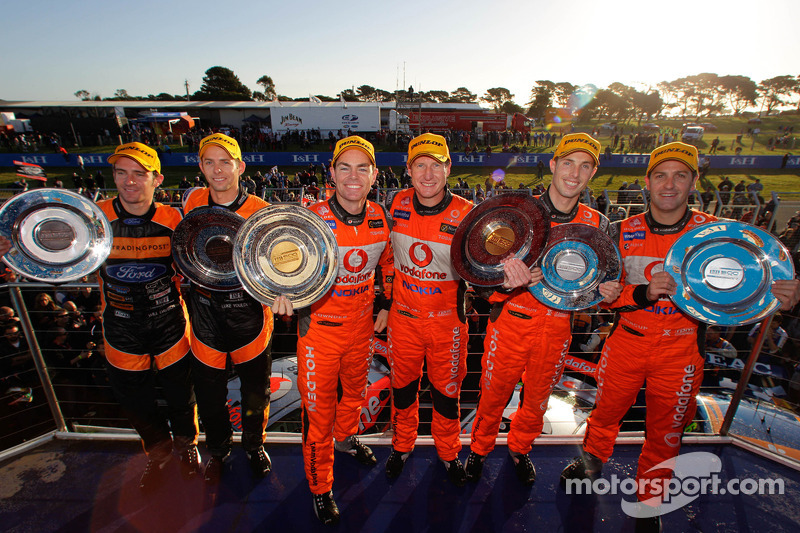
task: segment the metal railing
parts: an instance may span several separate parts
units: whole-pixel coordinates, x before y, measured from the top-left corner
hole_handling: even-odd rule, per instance
[[[66,343],[57,340],[64,314],[53,306],[44,307],[34,304],[43,292],[57,304],[69,300],[80,289],[98,290],[96,284],[65,284],[56,288],[43,283],[13,282],[0,289],[0,297],[7,296],[17,318],[4,322],[0,403],[0,451],[53,430],[70,434],[122,432],[132,438],[137,438],[117,404],[107,380],[102,345],[102,332],[91,310],[67,318],[72,334]],[[698,400],[698,410],[684,438],[734,435],[781,459],[800,459],[800,317],[785,312],[780,319],[785,333],[770,329],[770,318],[756,326],[745,326],[722,332],[735,343],[735,357],[708,351],[703,385]],[[565,370],[551,397],[541,443],[579,442],[596,394],[594,371],[614,316],[594,309],[576,313],[573,335]],[[273,379],[291,382],[291,388],[273,396],[268,434],[300,443],[301,424],[300,397],[296,387],[296,318],[276,317],[273,341]],[[385,341],[376,341],[374,360],[370,371],[367,398],[362,409],[360,431],[388,443],[391,391]],[[468,371],[461,393],[461,422],[463,438],[468,438],[478,401],[484,339],[489,307],[483,300],[475,299],[469,315]],[[621,442],[640,441],[644,430],[644,388],[622,424]],[[421,443],[429,439],[432,405],[429,386],[424,378],[420,395]],[[498,442],[503,443],[520,396],[519,385],[507,407]],[[776,354],[763,352],[764,337],[758,330],[787,337]],[[235,374],[230,375],[229,411],[235,429],[238,421]],[[15,326],[25,337],[15,350],[10,348]],[[95,326],[93,332],[73,326],[89,323]]]

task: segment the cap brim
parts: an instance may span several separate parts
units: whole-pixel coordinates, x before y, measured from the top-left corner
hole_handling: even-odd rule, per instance
[[[117,154],[113,154],[108,157],[108,163],[113,165],[120,157],[125,157],[134,161],[143,167],[147,171],[159,172],[161,171],[145,163],[140,159],[130,154],[119,153]]]
[[[363,153],[369,158],[373,165],[376,165],[376,161],[373,155],[361,146],[353,144],[347,147],[337,154],[335,158],[331,160],[331,165],[335,165],[336,161],[343,154],[348,150],[354,149],[358,149]]]
[[[696,174],[698,173],[698,169],[691,166],[688,162],[683,159],[678,158],[674,157],[666,157],[658,162],[657,164],[653,166],[648,168],[646,176],[649,176],[655,168],[661,164],[668,161],[677,161],[682,163],[688,167],[692,172]]]
[[[442,163],[449,161],[448,157],[443,155],[425,152],[421,152],[416,154],[409,160],[409,164],[421,156],[427,156],[432,158]]]
[[[233,159],[238,159],[240,158],[233,155],[230,151],[227,146],[221,143],[214,141],[210,141],[205,144],[201,148],[198,153],[198,158],[202,158],[204,152],[210,145],[214,145],[219,147],[223,149]]]
[[[594,161],[596,165],[599,165],[599,157],[592,152],[581,148],[576,148],[567,150],[559,154],[555,157],[562,157],[571,154],[575,152],[582,152],[586,153],[591,156]]]

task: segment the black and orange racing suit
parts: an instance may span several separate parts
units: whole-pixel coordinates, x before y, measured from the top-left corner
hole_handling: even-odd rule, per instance
[[[180,453],[197,442],[198,429],[194,395],[190,375],[190,350],[188,317],[180,290],[180,277],[173,263],[171,249],[172,233],[182,217],[177,209],[154,202],[146,214],[139,216],[128,213],[117,198],[97,203],[111,222],[113,242],[109,257],[98,272],[102,301],[104,343],[110,384],[130,421],[142,439],[146,453],[162,460],[172,452],[173,443]],[[156,382],[162,386],[168,409],[169,424],[157,409]]]
[[[341,441],[357,433],[360,412],[364,402],[369,366],[372,358],[373,320],[376,267],[380,273],[379,281],[384,289],[379,299],[379,308],[389,309],[393,268],[392,250],[389,240],[390,222],[382,206],[369,201],[360,215],[352,215],[345,211],[335,197],[308,208],[321,216],[335,234],[339,252],[337,273],[333,286],[325,296],[307,308],[299,310],[298,363],[298,384],[303,406],[303,452],[306,476],[312,493],[321,494],[331,490],[333,481],[333,439]]]
[[[268,421],[269,409],[271,365],[271,338],[274,325],[271,310],[248,294],[243,288],[221,291],[210,290],[192,283],[189,295],[189,307],[191,315],[191,340],[194,357],[193,374],[200,416],[206,435],[206,444],[212,456],[225,457],[231,451],[233,431],[227,406],[227,359],[229,355],[241,384],[242,418],[242,444],[245,450],[254,451],[263,444]],[[245,218],[269,204],[258,197],[249,194],[241,183],[237,197],[230,205],[222,206],[214,203],[207,188],[193,190],[184,201],[186,214],[195,208],[207,206],[230,210]]]
[[[509,451],[526,455],[531,449],[533,441],[541,434],[549,397],[562,374],[572,335],[572,313],[550,307],[538,301],[528,289],[523,287],[510,292],[496,291],[487,298],[493,304],[484,342],[484,352],[482,364],[481,393],[471,437],[471,451],[486,456],[494,447],[504,409],[518,382],[523,378],[524,394],[513,420],[508,436]],[[567,223],[581,223],[596,227],[605,232],[609,230],[609,220],[597,211],[578,202],[569,214],[558,211],[549,200],[549,191],[539,197],[549,214],[551,227]]]
[[[696,407],[696,396],[702,383],[704,358],[705,325],[686,315],[666,297],[649,302],[645,294],[653,273],[663,270],[664,259],[673,243],[686,232],[717,219],[711,215],[687,209],[686,213],[677,224],[669,226],[660,225],[651,216],[649,211],[613,224],[612,231],[616,236],[623,260],[625,285],[622,294],[612,305],[617,312],[612,330],[605,344],[597,371],[598,388],[595,407],[590,416],[584,440],[584,450],[606,462],[611,455],[621,420],[633,403],[641,387],[645,385],[646,406],[645,442],[638,462],[639,500],[647,500],[659,492],[657,486],[671,478],[671,470],[662,468],[650,470],[656,465],[679,454],[683,430],[692,420]]]
[[[460,412],[459,399],[462,382],[465,376],[468,339],[464,302],[466,285],[453,269],[450,258],[450,248],[455,230],[472,206],[470,202],[445,190],[445,197],[437,206],[425,207],[418,202],[413,189],[405,189],[394,195],[389,208],[393,223],[392,238],[395,272],[393,300],[388,323],[389,357],[392,376],[393,402],[392,408],[393,448],[403,454],[413,449],[419,426],[419,402],[418,395],[423,366],[426,361],[433,403],[432,434],[438,455],[442,460],[451,461],[456,458],[460,447]]]

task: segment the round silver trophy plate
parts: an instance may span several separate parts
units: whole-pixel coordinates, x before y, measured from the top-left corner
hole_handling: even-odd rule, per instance
[[[22,193],[9,199],[0,209],[0,235],[12,241],[12,247],[2,260],[16,272],[30,279],[51,283],[63,283],[77,280],[97,270],[110,254],[113,236],[110,221],[95,203],[76,193],[62,189],[37,189]]]
[[[604,232],[594,227],[583,224],[570,223],[555,226],[550,229],[550,235],[540,261],[544,279],[530,288],[531,293],[541,302],[553,308],[572,311],[590,308],[604,299],[599,290],[599,285],[607,281],[618,281],[621,276],[621,258],[619,252],[612,239]]]
[[[338,247],[332,230],[318,215],[304,208],[294,205],[275,205],[260,210],[244,221],[235,238],[233,250],[234,267],[244,289],[257,300],[270,306],[278,296],[283,295],[290,299],[295,308],[307,307],[323,296],[333,284],[337,270],[338,258]]]
[[[783,244],[773,235],[757,227],[737,221],[720,221],[700,226],[682,235],[668,251],[663,269],[672,275],[678,286],[676,295],[672,296],[673,302],[682,310],[696,319],[710,324],[727,325],[742,325],[759,321],[779,309],[780,303],[771,292],[772,282],[776,280],[790,280],[794,278],[794,269],[790,254]]]
[[[172,248],[173,260],[186,277],[196,284],[211,290],[231,290],[241,287],[241,283],[236,273],[233,262],[233,244],[237,233],[245,219],[239,215],[225,208],[213,207],[202,207],[189,212],[177,226],[173,234]]]

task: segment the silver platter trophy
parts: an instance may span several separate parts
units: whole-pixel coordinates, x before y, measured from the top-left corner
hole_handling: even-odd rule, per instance
[[[245,290],[257,300],[270,306],[278,296],[283,295],[289,298],[296,309],[308,306],[323,296],[333,284],[337,270],[338,258],[338,247],[333,232],[323,219],[313,212],[295,205],[275,205],[260,210],[245,220],[234,240],[233,258],[235,270]]]
[[[95,203],[80,195],[63,189],[37,189],[22,193],[9,199],[0,209],[0,235],[12,241],[12,247],[2,260],[17,273],[37,281],[56,283],[75,281],[95,271],[109,257],[113,236],[111,225],[105,214]]]
[[[589,308],[604,300],[599,290],[599,285],[607,281],[618,281],[621,276],[621,258],[619,252],[612,239],[604,232],[594,227],[583,224],[570,223],[558,225],[550,229],[550,235],[540,261],[541,268],[544,276],[543,280],[530,288],[531,293],[541,302],[550,307],[571,311]]]
[[[478,286],[494,286],[502,284],[504,279],[503,259],[516,256],[530,268],[538,258],[547,240],[550,224],[546,211],[540,200],[526,193],[512,192],[492,197],[472,209],[461,222],[455,232],[451,247],[451,261],[456,272],[470,284]]]
[[[682,235],[668,251],[664,264],[664,270],[671,274],[678,285],[677,294],[672,297],[673,302],[682,310],[696,319],[710,324],[729,325],[742,325],[759,321],[777,310],[781,304],[770,291],[774,280],[790,280],[794,278],[794,269],[790,253],[776,237],[760,228],[738,221],[719,221],[700,226]]]
[[[188,279],[200,286],[212,290],[231,290],[241,287],[241,283],[236,273],[233,262],[233,245],[236,234],[245,219],[239,215],[225,208],[213,207],[203,207],[191,210],[176,227],[173,234],[172,252],[175,263]]]

